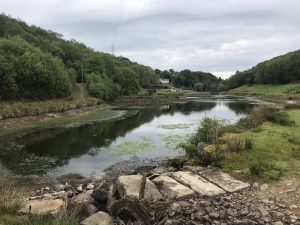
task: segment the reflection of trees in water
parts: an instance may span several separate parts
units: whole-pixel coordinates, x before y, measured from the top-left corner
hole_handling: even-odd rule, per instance
[[[256,105],[250,104],[247,102],[229,102],[224,104],[231,110],[234,111],[237,115],[242,114],[248,113],[252,110],[251,109]]]
[[[34,141],[27,142],[27,149],[34,153],[42,155],[59,156],[63,157],[78,156],[87,152],[90,147],[98,147],[107,145],[119,137],[124,137],[129,132],[137,128],[143,124],[152,121],[154,118],[164,114],[174,115],[174,113],[179,112],[188,115],[192,112],[199,112],[207,110],[210,110],[216,106],[216,103],[206,102],[188,102],[186,103],[177,103],[171,104],[166,107],[157,106],[155,107],[149,107],[142,109],[134,116],[123,120],[105,122],[73,128],[63,129],[52,129],[51,132],[47,131],[32,134],[26,137],[25,139]],[[21,141],[26,144],[26,140]]]

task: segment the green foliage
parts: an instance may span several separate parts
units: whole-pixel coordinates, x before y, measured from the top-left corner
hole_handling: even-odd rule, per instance
[[[2,183],[4,184],[0,184],[0,215],[7,214],[12,214],[17,213],[17,211],[24,197],[24,193],[23,192],[20,188],[18,189],[14,186],[12,184]]]
[[[197,133],[191,138],[191,142],[197,145],[199,142],[203,142],[211,144],[216,144],[219,142],[219,138],[223,135],[226,129],[227,123],[223,120],[213,119],[209,118],[205,118],[200,122],[200,126],[198,129]]]
[[[114,98],[120,94],[126,95],[135,94],[139,91],[140,87],[150,86],[157,83],[158,79],[158,75],[149,67],[144,66],[131,61],[123,57],[116,57],[105,53],[97,52],[81,43],[74,40],[65,40],[62,35],[51,31],[47,31],[35,26],[29,26],[24,22],[9,17],[4,14],[0,14],[0,76],[1,80],[0,87],[0,100],[31,99],[46,99],[61,98],[70,96],[72,83],[78,82],[88,83],[89,93],[93,96],[109,100]],[[99,75],[99,79],[94,77]]]
[[[280,84],[285,84],[294,82],[300,80],[300,50],[291,52],[281,56],[276,57],[270,60],[260,63],[254,67],[248,70],[241,72],[237,71],[235,75],[231,76],[231,77],[222,83],[225,85],[227,90],[239,87],[243,85],[264,84],[273,84],[271,85]],[[299,93],[299,88],[290,90],[290,93]]]
[[[236,135],[231,135],[225,139],[226,141],[227,146],[227,150],[231,152],[235,152],[237,153],[252,149],[253,143],[253,141],[251,137],[240,137]]]
[[[182,87],[193,88],[197,90],[196,88],[201,89],[201,91],[216,91],[217,89],[218,83],[222,80],[209,73],[199,72],[193,72],[189,70],[183,70],[175,75],[174,81],[174,85],[178,87]],[[202,85],[199,84],[201,83]]]
[[[92,73],[92,74],[87,75],[88,92],[91,96],[100,98],[106,100],[110,100],[114,99],[119,95],[120,91],[120,86],[117,84],[112,82],[108,77],[103,74],[96,74]]]
[[[195,90],[199,92],[203,91],[204,89],[204,85],[201,83],[199,82],[194,85],[194,90]]]
[[[137,75],[132,69],[128,67],[124,67],[119,70],[118,76],[116,80],[117,80],[117,82],[121,87],[121,93],[124,95],[128,95],[137,94],[140,89],[140,87],[138,77]]]
[[[20,38],[4,38],[0,40],[0,78],[2,82],[0,84],[0,99],[10,99],[12,100],[24,98],[29,99],[44,99],[65,97],[70,95],[71,91],[71,83],[67,72],[61,60],[49,54],[44,53],[39,49],[31,45]]]

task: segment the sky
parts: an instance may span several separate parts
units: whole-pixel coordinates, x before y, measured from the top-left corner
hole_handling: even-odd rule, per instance
[[[300,48],[300,0],[294,0],[42,0],[0,0],[0,11],[22,20],[31,25],[36,25],[63,34],[66,39],[74,39],[96,50],[104,52],[111,52],[111,46],[114,45],[114,55],[126,57],[133,61],[163,70],[172,68],[176,70],[188,69],[198,71],[211,72],[218,76],[225,78],[239,70],[240,71],[250,68],[260,62],[271,58]]]

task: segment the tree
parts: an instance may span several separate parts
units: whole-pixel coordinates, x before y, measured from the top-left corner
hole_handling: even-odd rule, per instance
[[[203,83],[198,82],[194,85],[194,89],[199,92],[203,91],[204,89],[204,87]]]

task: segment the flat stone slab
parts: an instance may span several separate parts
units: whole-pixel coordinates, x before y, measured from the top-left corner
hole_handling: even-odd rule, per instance
[[[122,197],[126,195],[131,195],[139,199],[139,195],[140,187],[142,179],[142,175],[139,174],[137,175],[119,176],[117,182],[117,187],[119,192],[122,196]],[[159,192],[154,183],[152,182],[147,178],[146,181],[144,193],[144,197],[146,198],[150,198],[163,199],[163,195]]]
[[[101,211],[94,214],[81,222],[80,225],[114,225],[114,223],[112,217],[108,214],[104,212]]]
[[[227,192],[232,193],[246,188],[250,186],[250,184],[248,183],[243,182],[234,178],[228,174],[221,171],[217,169],[210,169],[202,167],[185,167],[185,169],[193,172],[198,174]]]
[[[208,181],[198,175],[195,174],[189,171],[180,171],[172,173],[172,177],[179,182],[189,187],[196,192],[201,195],[208,196],[214,196],[224,194],[225,192],[224,190],[220,188]]]
[[[64,201],[60,199],[55,199],[57,200],[32,200],[26,201],[22,203],[20,208],[19,213],[24,214],[30,214],[28,213],[39,215],[54,215],[59,213],[65,207],[64,202]]]
[[[192,197],[195,195],[195,192],[186,186],[183,185],[177,182],[177,181],[170,177],[165,175],[161,175],[152,180],[153,183],[156,184],[156,185],[161,193],[165,196],[170,199],[184,199]]]

